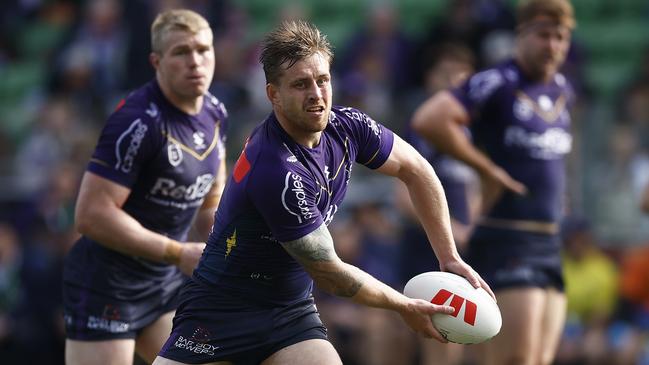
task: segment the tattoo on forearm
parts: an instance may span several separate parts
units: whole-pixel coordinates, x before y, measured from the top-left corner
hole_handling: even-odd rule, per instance
[[[296,240],[284,243],[284,248],[297,260],[302,264],[321,288],[335,295],[343,297],[352,297],[357,294],[360,289],[363,285],[363,275],[359,270],[352,266],[344,264],[339,260],[334,250],[333,238],[324,224],[308,235]]]

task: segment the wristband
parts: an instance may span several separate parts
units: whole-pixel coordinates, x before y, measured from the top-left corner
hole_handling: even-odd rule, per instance
[[[169,264],[178,265],[180,262],[181,252],[183,248],[181,244],[173,240],[168,240],[166,244],[165,243],[165,248],[163,256],[163,261]]]

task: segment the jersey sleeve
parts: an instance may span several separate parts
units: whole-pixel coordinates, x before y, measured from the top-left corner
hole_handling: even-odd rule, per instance
[[[469,78],[459,87],[451,91],[458,101],[462,104],[472,117],[478,115],[491,98],[496,94],[497,90],[505,84],[505,79],[502,73],[499,69],[490,69],[476,73]]]
[[[134,110],[129,110],[126,105],[110,116],[102,131],[89,164],[87,170],[126,187],[132,187],[145,164],[155,155],[156,145],[154,122],[144,112],[140,113]]]
[[[247,187],[249,197],[269,227],[276,239],[282,242],[294,240],[309,234],[321,225],[324,221],[317,207],[317,203],[320,192],[319,186],[315,183],[306,170],[297,164],[287,166],[280,163],[266,163],[258,165],[250,176]]]
[[[219,137],[222,143],[225,144],[227,140],[228,128],[229,130],[228,112],[226,108],[224,103],[222,102],[216,97],[208,93],[207,98],[210,104],[210,108],[212,109],[215,116],[220,122],[219,127]]]
[[[355,161],[372,169],[380,168],[390,155],[393,146],[394,138],[393,132],[381,124],[376,122],[368,115],[354,108],[341,108],[340,111],[342,112],[341,123],[345,123],[350,132],[351,141],[356,147],[357,153]]]

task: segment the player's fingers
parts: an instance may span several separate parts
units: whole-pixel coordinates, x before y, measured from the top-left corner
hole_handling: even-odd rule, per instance
[[[497,299],[495,295],[495,294],[487,283],[480,276],[480,281],[481,285],[480,285],[497,303]]]
[[[524,195],[527,194],[527,189],[525,185],[513,179],[508,180],[506,183],[507,188],[520,195]]]

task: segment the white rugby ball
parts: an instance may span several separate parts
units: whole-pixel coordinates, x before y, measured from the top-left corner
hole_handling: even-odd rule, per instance
[[[495,336],[500,330],[502,323],[501,313],[494,299],[482,288],[476,289],[462,276],[447,272],[432,271],[419,274],[408,281],[404,289],[404,294],[410,298],[421,299],[440,305],[450,305],[456,310],[451,314],[436,314],[432,315],[432,321],[436,328],[448,341],[463,344],[473,344],[483,342]]]

